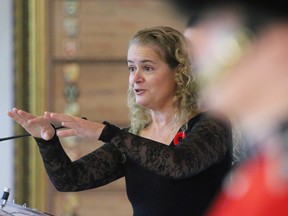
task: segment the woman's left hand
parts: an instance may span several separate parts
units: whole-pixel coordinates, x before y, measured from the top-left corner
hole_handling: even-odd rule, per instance
[[[62,126],[66,128],[67,129],[57,131],[57,136],[61,138],[65,137],[76,136],[83,138],[91,138],[96,139],[98,140],[100,136],[105,125],[95,122],[90,121],[83,118],[72,116],[65,114],[47,112],[47,110],[44,114],[44,118],[50,121],[59,122]]]

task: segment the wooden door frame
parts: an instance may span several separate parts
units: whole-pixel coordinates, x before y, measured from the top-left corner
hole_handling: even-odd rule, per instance
[[[46,35],[46,0],[14,0],[14,74],[15,106],[37,115],[41,115],[45,109],[47,98],[47,82]],[[47,178],[39,151],[34,139],[32,137],[28,138],[15,140],[15,188],[15,202],[21,204],[26,203],[28,207],[44,211],[47,204]],[[15,132],[17,135],[25,132],[19,125],[15,125]]]

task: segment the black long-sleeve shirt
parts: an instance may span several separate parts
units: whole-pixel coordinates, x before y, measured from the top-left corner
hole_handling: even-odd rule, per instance
[[[105,144],[91,153],[73,162],[69,158],[63,149],[56,134],[51,140],[47,141],[40,139],[36,139],[44,162],[45,167],[51,181],[59,191],[77,191],[90,189],[104,185],[125,176],[128,197],[132,205],[135,216],[182,216],[203,215],[218,192],[224,178],[231,168],[232,158],[232,138],[230,125],[227,120],[205,113],[199,113],[188,122],[188,128],[185,132],[187,136],[176,146],[171,142],[170,146],[129,133],[125,130],[107,123],[100,137]]]

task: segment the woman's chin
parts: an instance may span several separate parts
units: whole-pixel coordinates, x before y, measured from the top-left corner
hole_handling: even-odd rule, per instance
[[[144,101],[142,100],[137,100],[139,101],[136,100],[137,105],[141,106],[142,107],[147,107],[148,104]]]

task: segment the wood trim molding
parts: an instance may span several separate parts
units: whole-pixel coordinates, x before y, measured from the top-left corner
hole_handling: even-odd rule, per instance
[[[45,0],[14,0],[14,28],[15,60],[14,64],[15,72],[15,106],[37,115],[41,115],[45,109],[47,98],[46,90],[47,86],[46,77],[46,37],[46,32]],[[15,145],[15,202],[22,204],[25,203],[29,207],[43,211],[46,207],[46,181],[45,172],[39,151],[34,139],[30,137],[24,139],[16,140]],[[17,125],[15,127],[16,134],[20,134],[24,132],[22,128]]]

